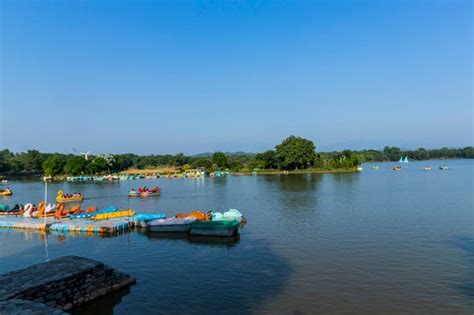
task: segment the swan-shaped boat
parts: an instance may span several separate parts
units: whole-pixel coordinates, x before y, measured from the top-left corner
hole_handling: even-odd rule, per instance
[[[70,196],[66,196],[62,190],[59,190],[56,197],[56,201],[61,203],[68,202],[79,202],[83,201],[83,197],[81,194],[77,194]]]
[[[10,196],[14,193],[13,192],[10,188],[5,188],[7,189],[0,189],[0,196]]]

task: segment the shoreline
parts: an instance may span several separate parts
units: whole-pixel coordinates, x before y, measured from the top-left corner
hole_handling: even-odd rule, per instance
[[[249,171],[235,172],[231,172],[231,174],[224,176],[247,176],[270,175],[284,175],[307,174],[317,174],[352,173],[359,172],[356,167],[352,169],[335,169],[331,170],[315,169],[289,170],[288,171],[282,170],[260,170],[255,172]],[[140,172],[134,173],[130,173],[129,171],[125,174],[159,174],[161,178],[200,178],[195,176],[191,176],[187,177],[170,175],[162,172],[156,169],[146,169],[142,170],[137,170]],[[1,175],[0,178],[7,178],[15,180],[43,180],[43,175],[25,175],[12,174],[8,175]],[[50,181],[67,181],[68,175],[60,175],[53,177]],[[91,177],[95,176],[99,177],[108,175],[81,175]],[[210,176],[204,177],[216,177],[218,176]],[[149,178],[142,178],[145,179],[151,179]]]
[[[263,169],[256,171],[256,174],[249,170],[233,172],[231,176],[244,176],[267,175],[311,174],[324,174],[347,173],[360,172],[355,168],[348,169],[311,169],[289,170],[288,171],[273,169]],[[173,169],[172,167],[166,166],[167,167],[162,167],[142,169],[130,169],[116,173],[110,173],[113,175],[153,175],[151,174],[159,175],[166,178],[181,178],[181,176],[173,176],[177,173],[184,173],[179,171],[179,169]],[[10,174],[0,174],[0,179],[33,180],[42,180],[44,175],[37,173],[12,173]],[[449,158],[447,159],[437,159],[417,160],[413,160],[410,162],[426,162],[462,160],[473,160],[468,158]],[[381,163],[388,163],[397,164],[399,161],[365,161],[361,164],[369,164],[369,165]],[[51,181],[66,181],[66,178],[70,175],[57,175]],[[97,176],[97,177],[110,175],[108,174],[102,175],[80,175],[83,176]],[[186,171],[195,171],[191,169]],[[1,185],[6,185],[5,183]]]

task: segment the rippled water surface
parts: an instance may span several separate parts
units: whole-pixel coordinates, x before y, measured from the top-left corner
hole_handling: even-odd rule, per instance
[[[380,170],[374,171],[368,163],[360,173],[271,176],[251,176],[197,179],[166,179],[116,182],[112,183],[53,183],[49,185],[49,199],[53,200],[57,189],[81,192],[88,198],[83,205],[130,207],[140,212],[163,212],[168,215],[183,211],[238,208],[248,219],[239,239],[191,239],[177,235],[160,237],[134,232],[108,238],[52,234],[46,237],[34,232],[0,230],[0,274],[64,255],[78,255],[102,261],[137,278],[135,286],[100,301],[80,312],[131,314],[231,312],[236,313],[378,313],[474,313],[474,243],[473,160],[458,161],[411,163],[401,172],[393,172],[391,163],[379,164]],[[44,193],[42,182],[9,182],[14,191],[14,197],[0,199],[4,203],[39,201]],[[159,186],[163,188],[161,197],[129,198],[125,195],[129,189],[140,185]],[[446,172],[436,169],[440,162],[451,167]],[[433,165],[433,171],[423,172],[424,165]]]

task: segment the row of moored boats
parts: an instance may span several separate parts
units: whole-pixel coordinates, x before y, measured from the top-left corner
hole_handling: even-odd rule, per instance
[[[239,234],[241,226],[245,221],[244,216],[237,209],[231,209],[225,212],[215,212],[211,211],[204,213],[198,210],[185,214],[177,214],[169,219],[165,214],[157,213],[150,213],[136,214],[134,210],[130,209],[121,210],[113,206],[100,209],[94,206],[86,208],[82,208],[78,206],[67,207],[66,203],[59,202],[56,204],[46,203],[42,200],[37,206],[32,203],[21,205],[18,204],[11,208],[8,205],[0,204],[0,215],[9,216],[13,216],[36,219],[51,217],[57,219],[68,219],[73,220],[77,219],[90,220],[104,220],[118,218],[128,218],[135,223],[136,227],[145,228],[154,233],[166,233],[175,232],[188,233],[192,235],[219,236],[231,236]],[[64,198],[68,198],[67,195],[62,194]]]

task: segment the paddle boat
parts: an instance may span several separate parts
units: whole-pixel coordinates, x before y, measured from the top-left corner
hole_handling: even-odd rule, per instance
[[[127,209],[127,210],[118,211],[107,213],[103,213],[97,214],[91,217],[95,220],[104,220],[108,219],[126,217],[130,217],[134,215],[135,213],[135,211],[131,209]]]
[[[162,190],[158,187],[155,187],[151,189],[149,189],[146,187],[141,187],[136,190],[132,188],[129,192],[129,197],[144,197],[156,195],[160,195],[161,191]]]
[[[208,212],[209,213],[204,213],[198,210],[194,210],[196,211],[193,211],[188,214],[179,214],[175,215],[175,218],[193,218],[197,220],[210,220],[212,211]]]
[[[24,209],[23,205],[16,204],[13,208],[11,208],[7,205],[3,204],[0,204],[0,215],[22,215],[24,211]]]
[[[235,209],[231,209],[227,211],[222,213],[220,212],[213,212],[211,216],[211,221],[231,221],[235,220],[239,222],[242,222],[244,217],[242,213]]]
[[[153,232],[188,232],[190,223],[196,222],[196,218],[169,218],[167,219],[158,219],[147,222],[148,231]]]
[[[448,166],[439,166],[439,170],[448,170]]]
[[[32,216],[37,218],[44,217],[50,217],[55,216],[56,212],[56,207],[58,207],[54,204],[48,203],[46,206],[44,201],[41,201],[38,206],[38,211]]]
[[[393,171],[401,171],[402,169],[402,167],[397,165],[398,166],[394,166],[393,169]]]
[[[427,166],[423,168],[425,169],[423,170],[427,171],[431,171],[432,170],[431,166]]]
[[[81,207],[79,206],[75,206],[68,209],[64,209],[64,204],[60,203],[59,205],[58,203],[58,209],[55,214],[55,216],[57,219],[69,217],[72,215],[79,215],[81,214],[94,212],[98,210],[99,209],[95,206],[90,206],[89,208],[85,209],[81,209]]]
[[[103,209],[91,212],[82,213],[78,214],[72,214],[68,217],[71,219],[80,219],[91,218],[96,215],[100,214],[116,212],[119,209],[116,207],[112,206]]]
[[[13,192],[10,188],[5,188],[7,189],[0,189],[0,196],[10,196],[14,193]]]
[[[31,203],[27,203],[24,208],[23,217],[34,217],[38,209],[37,210],[36,206]]]
[[[140,192],[136,191],[138,190],[132,189],[131,189],[128,194],[129,197],[140,197]]]
[[[71,195],[65,194],[64,193],[62,190],[59,190],[56,197],[56,201],[59,202],[63,203],[66,202],[81,202],[83,201],[83,197],[82,194],[78,193],[75,193]]]
[[[165,219],[166,217],[166,215],[162,214],[153,214],[149,213],[151,214],[136,214],[133,216],[133,220],[136,227],[147,227],[147,223],[150,221],[160,219]]]
[[[231,221],[198,221],[194,222],[189,225],[189,232],[191,235],[214,236],[232,236],[238,234],[240,230],[240,223],[236,219]]]
[[[64,203],[58,203],[56,207],[56,210],[54,216],[55,219],[60,219],[69,218],[79,207],[66,208]]]

